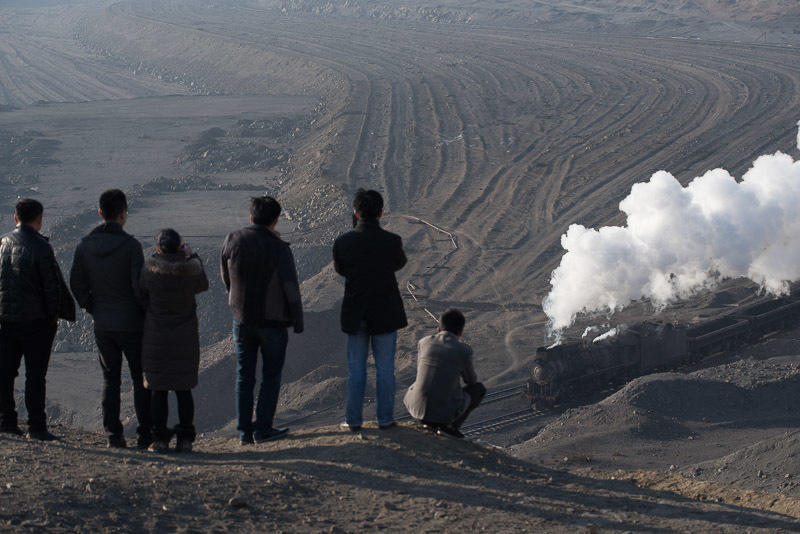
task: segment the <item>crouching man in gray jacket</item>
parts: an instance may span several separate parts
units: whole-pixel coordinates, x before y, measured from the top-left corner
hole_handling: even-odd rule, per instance
[[[472,361],[472,347],[460,341],[465,325],[465,317],[459,310],[450,308],[441,315],[437,334],[423,337],[418,344],[418,368],[415,382],[411,385],[404,398],[404,403],[412,417],[426,426],[435,429],[438,433],[460,438],[465,436],[458,430],[468,416],[480,403],[486,392],[485,386],[478,382]],[[466,386],[462,387],[460,381],[462,377]]]

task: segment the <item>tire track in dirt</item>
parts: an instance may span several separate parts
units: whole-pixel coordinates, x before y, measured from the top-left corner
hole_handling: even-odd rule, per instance
[[[558,253],[559,237],[569,223],[597,224],[609,220],[632,183],[647,178],[656,167],[699,166],[715,158],[711,150],[736,131],[733,122],[754,127],[746,139],[757,139],[781,120],[768,117],[771,109],[798,109],[797,92],[797,66],[790,75],[770,74],[786,68],[785,60],[798,55],[767,48],[756,54],[737,46],[660,40],[597,38],[582,34],[530,35],[481,27],[478,31],[419,23],[412,29],[360,19],[267,16],[247,12],[247,19],[235,32],[225,29],[219,10],[209,8],[195,14],[206,28],[235,41],[306,58],[343,72],[352,85],[338,114],[331,114],[324,124],[339,132],[340,160],[350,156],[346,182],[350,184],[366,179],[382,185],[393,206],[412,206],[455,231],[475,236],[475,255],[485,254],[492,273],[471,273],[466,267],[432,273],[430,283],[457,295],[479,295],[486,300],[519,296],[534,302],[544,289]],[[492,278],[505,280],[498,296],[480,289],[483,282]],[[759,140],[759,147],[784,140],[784,128]],[[734,153],[745,141],[734,138],[723,153]],[[358,129],[340,126],[345,119],[352,125],[361,120]],[[168,9],[151,3],[154,14]],[[175,2],[188,14],[189,2]]]

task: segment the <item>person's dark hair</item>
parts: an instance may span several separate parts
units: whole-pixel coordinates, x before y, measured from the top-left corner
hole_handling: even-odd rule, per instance
[[[261,197],[252,197],[250,212],[254,223],[269,226],[273,224],[278,218],[281,212],[281,207],[279,203],[275,198],[266,195]]]
[[[457,309],[453,308],[449,308],[440,316],[439,325],[441,330],[450,332],[456,335],[462,334],[466,322],[463,314]]]
[[[107,221],[111,221],[115,220],[128,209],[127,199],[124,193],[118,189],[110,189],[101,194],[99,201],[99,206],[103,219]]]
[[[171,254],[178,252],[182,242],[182,238],[174,229],[169,228],[160,230],[156,238],[156,242],[162,253]]]
[[[381,215],[384,204],[383,199],[380,193],[374,190],[367,190],[359,189],[356,193],[353,204],[355,211],[360,219],[376,219]]]
[[[38,201],[34,199],[27,199],[20,199],[15,206],[15,214],[20,223],[25,224],[29,224],[35,221],[43,212],[43,205]]]

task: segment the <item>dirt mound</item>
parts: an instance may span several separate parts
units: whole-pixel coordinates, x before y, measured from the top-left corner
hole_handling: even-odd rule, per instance
[[[795,432],[765,440],[713,461],[703,462],[682,471],[685,475],[753,490],[784,494],[799,497],[800,491],[800,432]]]
[[[690,421],[715,422],[776,419],[789,415],[796,409],[794,400],[800,379],[797,362],[771,362],[765,366],[753,359],[724,366],[720,369],[706,370],[685,375],[677,373],[660,373],[637,378],[622,389],[595,405],[570,410],[541,431],[533,442],[540,444],[557,441],[584,431],[606,433],[612,429],[627,432],[641,439],[655,440],[685,437],[693,434],[683,423]]]
[[[346,373],[345,368],[328,365],[323,365],[296,381],[286,385],[282,388],[279,404],[280,409],[300,411],[306,410],[308,411],[321,409],[344,400],[345,391]]]
[[[52,429],[64,438],[49,445],[0,434],[0,447],[4,468],[3,488],[0,492],[0,529],[71,530],[207,530],[321,532],[379,531],[532,531],[565,532],[609,530],[770,531],[797,527],[789,515],[690,499],[665,491],[643,490],[624,480],[603,480],[543,469],[469,442],[437,437],[404,425],[386,432],[370,427],[355,435],[332,426],[297,432],[281,441],[243,448],[230,439],[199,439],[191,455],[157,455],[132,449],[106,450],[102,436],[61,428]]]
[[[800,18],[800,7],[796,3],[779,0],[698,0],[697,4],[703,7],[708,13],[723,19],[746,22],[769,21],[785,17]]]
[[[53,157],[61,144],[57,139],[45,138],[44,134],[34,131],[14,132],[0,129],[0,185],[17,186],[28,186],[39,183],[38,172],[45,166],[54,165],[60,162]],[[28,193],[37,192],[36,188],[26,188],[22,190]]]
[[[765,433],[780,434],[797,423],[796,392],[800,384],[800,357],[780,357],[766,360],[744,360],[687,374],[663,373],[638,378],[617,392],[597,404],[569,410],[546,426],[532,439],[514,448],[521,457],[566,463],[578,459],[611,467],[667,469],[672,463],[684,466],[715,458],[763,438]]]

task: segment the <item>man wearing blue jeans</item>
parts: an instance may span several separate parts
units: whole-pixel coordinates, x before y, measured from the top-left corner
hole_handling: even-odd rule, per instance
[[[394,365],[397,331],[408,325],[395,274],[407,263],[400,236],[381,229],[379,223],[383,208],[383,199],[377,191],[358,190],[354,200],[354,229],[338,237],[332,247],[335,270],[345,278],[345,290],[341,313],[341,328],[348,335],[347,346],[348,375],[345,422],[341,425],[353,431],[359,430],[363,422],[363,404],[366,381],[367,357],[371,346],[376,366],[377,416],[379,428],[388,429],[395,425],[393,418],[395,390]]]
[[[285,436],[289,429],[273,427],[288,339],[287,328],[291,326],[296,334],[303,332],[303,317],[296,266],[288,243],[282,241],[275,229],[281,210],[280,204],[272,197],[254,197],[251,202],[251,225],[228,235],[223,245],[221,257],[221,275],[229,294],[229,304],[233,313],[233,333],[237,365],[236,393],[237,427],[242,445],[278,439]],[[259,349],[262,356],[262,379],[256,409],[256,420],[252,421],[254,398],[255,375]]]

